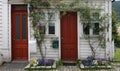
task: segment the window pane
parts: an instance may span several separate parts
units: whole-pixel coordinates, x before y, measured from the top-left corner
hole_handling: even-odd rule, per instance
[[[27,17],[24,13],[22,16],[22,39],[26,39],[27,37]]]
[[[55,34],[55,24],[53,23],[49,23],[49,34]]]
[[[87,35],[89,34],[89,30],[90,28],[88,24],[83,23],[83,33]]]
[[[25,5],[23,6],[14,6],[14,10],[27,10],[27,6]]]
[[[18,13],[16,16],[16,39],[20,39],[20,15]]]
[[[46,31],[45,27],[45,24],[47,23],[40,22],[40,32],[41,34],[45,34],[45,29]]]
[[[99,33],[99,23],[94,23],[93,33],[94,35],[98,35]]]
[[[55,13],[48,13],[48,20],[54,20],[55,18]]]

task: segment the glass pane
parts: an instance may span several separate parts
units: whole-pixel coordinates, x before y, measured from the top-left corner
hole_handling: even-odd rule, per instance
[[[20,39],[20,15],[18,13],[16,16],[16,39]]]
[[[45,34],[45,29],[46,31],[45,27],[45,24],[47,23],[41,22],[40,23],[40,32],[41,34]]]
[[[27,6],[26,5],[24,6],[14,6],[14,10],[27,10]]]
[[[49,23],[49,34],[55,34],[55,24],[53,23]]]
[[[94,23],[93,33],[94,35],[98,35],[99,33],[99,23]]]
[[[27,37],[27,17],[24,13],[22,16],[22,39],[26,39]]]
[[[89,30],[90,28],[88,24],[83,23],[83,33],[87,35],[89,34]]]

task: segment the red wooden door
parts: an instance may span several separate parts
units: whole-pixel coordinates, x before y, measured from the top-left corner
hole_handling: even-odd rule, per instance
[[[61,22],[61,56],[62,60],[67,61],[75,61],[77,58],[77,54],[78,56],[77,51],[77,13],[75,12],[67,12],[67,14],[63,16],[62,15]]]
[[[28,16],[27,11],[23,10],[22,12],[21,10],[17,11],[13,10],[15,11],[12,11],[12,25],[11,23],[12,27],[12,60],[27,60],[28,58]]]

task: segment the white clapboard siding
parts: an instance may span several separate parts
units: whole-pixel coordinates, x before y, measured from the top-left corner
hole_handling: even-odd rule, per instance
[[[2,46],[2,0],[0,0],[0,49]]]
[[[42,50],[45,57],[47,58],[51,58],[57,60],[59,59],[59,48],[56,49],[52,48],[51,40],[49,39],[48,38],[42,47]],[[39,51],[39,50],[38,46],[37,49],[36,53],[30,53],[30,59],[35,58],[33,57],[41,58],[41,55]],[[46,47],[46,48],[45,49],[45,47]]]
[[[80,39],[79,46],[79,59],[83,59],[87,58],[87,57],[92,55],[92,54],[89,43],[88,44],[88,40],[84,39]],[[95,54],[96,58],[102,57],[103,58],[105,58],[105,49],[101,48],[98,46],[98,42],[95,42],[94,41],[96,40],[94,39],[93,41],[91,39],[91,42],[93,42],[95,43],[93,45],[94,49],[95,47],[95,52],[96,56]]]
[[[79,39],[78,46],[79,44],[78,49],[78,59],[83,59],[87,58],[87,57],[92,55],[92,53],[89,45],[88,40],[87,40],[82,37],[81,39],[82,33],[82,28],[81,30],[82,26],[81,28],[82,25],[79,20],[78,23],[79,24],[81,25],[77,28],[79,28],[78,32],[80,33],[78,33],[80,36],[81,37],[77,39]],[[52,48],[51,41],[51,39],[46,39],[45,46],[42,47],[43,51],[44,54],[46,54],[47,59],[48,58],[58,59],[61,57],[58,57],[62,54],[58,54],[63,52],[58,52],[62,50],[58,49],[60,48],[56,49]],[[86,2],[89,7],[93,8],[97,7],[96,8],[100,9],[101,13],[109,13],[107,12],[108,10],[108,6],[109,8],[108,4],[110,3],[107,3],[112,1],[104,0],[88,0],[88,2]],[[95,51],[96,55],[95,53],[96,58],[106,58],[106,49],[102,48],[101,49],[99,45],[98,47],[99,39],[98,42],[95,38],[97,37],[93,38],[92,37],[91,42],[95,43],[93,45],[96,50]],[[35,49],[36,49],[36,52],[32,53],[32,50],[30,53],[30,59],[34,58],[35,57],[39,57],[39,58],[41,57],[39,52],[39,48],[35,47],[34,43],[32,47],[31,45],[30,48]],[[60,2],[64,2],[68,3],[73,0],[63,0]],[[60,38],[59,34],[61,33],[59,32],[58,31],[58,39],[59,38]],[[59,27],[59,25],[55,26],[58,27]],[[56,30],[60,31],[58,30],[60,29],[56,29]],[[45,47],[46,45],[46,49],[45,51]],[[82,3],[83,5],[83,2],[79,2]],[[46,50],[46,53],[44,53],[45,52]],[[111,48],[110,50],[112,50]],[[93,10],[94,12],[94,9]],[[33,47],[35,48],[32,48]]]

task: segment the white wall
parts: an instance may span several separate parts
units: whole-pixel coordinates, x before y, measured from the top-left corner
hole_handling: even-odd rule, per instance
[[[0,47],[1,49],[3,44],[2,43],[3,40],[2,39],[3,34],[2,31],[2,0],[0,0]]]
[[[0,13],[1,17],[1,21],[0,19],[1,25],[1,29],[0,27],[1,31],[1,41],[0,39],[1,43],[0,41],[1,47],[0,45],[0,50],[3,50],[1,52],[3,53],[3,57],[4,61],[10,61],[10,53],[9,40],[10,36],[9,38],[9,28],[8,24],[9,26],[8,19],[9,21],[8,15],[9,11],[8,13],[8,0],[0,0],[0,9],[1,13],[0,11],[1,15]]]
[[[0,0],[0,50],[3,54],[4,56],[4,60],[6,61],[10,61],[11,59],[11,8],[11,4],[10,4],[9,3],[9,8],[8,6],[8,2],[7,2],[8,0]],[[55,26],[56,26],[55,30],[56,29],[55,33],[57,33],[53,36],[50,36],[46,39],[47,53],[48,58],[53,58],[57,60],[61,58],[61,46],[58,47],[60,48],[56,49],[53,49],[51,46],[51,40],[55,39],[55,38],[59,39],[59,46],[60,44],[61,45],[60,40],[61,42],[60,37],[60,20],[59,16],[56,17],[58,17],[56,22],[57,22]],[[78,46],[78,57],[79,59],[83,59],[90,55],[91,54],[90,49],[88,45],[88,44],[85,39],[81,38],[82,36],[83,38],[82,34],[82,29],[79,17],[78,18],[78,40],[79,38],[78,43],[79,43]],[[99,56],[103,57],[107,57],[105,55],[105,53],[109,54],[113,49],[111,44],[112,43],[111,40],[111,18],[109,18],[109,22],[110,26],[109,28],[109,32],[105,32],[107,33],[106,37],[106,41],[108,39],[111,41],[107,43],[106,44],[106,51],[102,49],[98,49],[97,52],[98,50],[98,58]],[[98,5],[98,7],[101,7],[103,13],[106,12],[111,14],[111,0],[91,0],[89,5]],[[30,51],[29,53],[30,57],[28,58],[32,58],[36,56],[38,57],[41,55],[37,52],[39,52],[38,48],[37,48],[35,40],[34,40],[32,35],[32,38],[30,34],[31,32],[30,25],[29,26],[29,31],[28,29],[29,39],[29,51]],[[24,3],[21,1],[19,2],[16,0],[10,0],[10,3],[11,3],[12,3],[12,1],[16,2],[12,4],[22,4]],[[56,13],[59,15],[59,12]],[[28,23],[30,24],[30,22]],[[100,53],[102,54],[99,54]]]
[[[111,37],[112,39],[111,33],[112,29],[111,28],[111,0],[90,0],[88,4],[88,5],[92,7],[93,6],[94,6],[93,9],[96,5],[96,8],[100,8],[101,9],[101,13],[108,13],[109,14],[107,22],[108,25],[109,23],[110,28],[109,26],[109,31],[106,31],[106,46],[105,44],[106,48],[107,49],[102,49],[98,48],[96,51],[97,53],[96,58],[100,58],[99,57],[103,58],[107,58],[107,60],[110,56],[112,59],[113,55],[113,50],[115,50],[111,47],[115,45],[110,45],[112,44],[111,40],[112,42]],[[79,45],[78,50],[79,48],[78,52],[79,51],[78,59],[84,59],[91,55],[93,53],[91,53],[89,45],[86,39],[84,39],[83,32],[82,28],[83,30],[82,26],[81,28],[82,25],[80,21],[79,22],[80,26],[79,24],[79,39],[78,37],[79,41]],[[94,47],[97,47],[95,46],[99,43],[95,43]],[[95,38],[94,39],[95,41]]]
[[[56,60],[60,59],[60,47],[59,45],[59,48],[56,49],[52,47],[52,40],[56,40],[55,39],[59,40],[60,38],[60,20],[59,11],[55,11],[56,14],[55,15],[56,20],[55,21],[55,34],[52,35],[50,34],[51,35],[47,34],[46,36],[44,44],[45,44],[43,47],[42,45],[42,49],[45,56],[45,52],[46,52],[46,56],[47,58],[51,58]],[[33,36],[33,32],[32,27],[31,28],[29,24],[29,31],[30,29],[29,34],[29,48],[30,54],[29,52],[30,56],[29,60],[35,57],[41,58],[41,56],[39,50],[39,49],[36,44],[37,44],[36,41]],[[45,47],[46,45],[46,50],[45,51]],[[60,43],[58,44],[60,45]],[[30,25],[30,22],[29,23]]]

